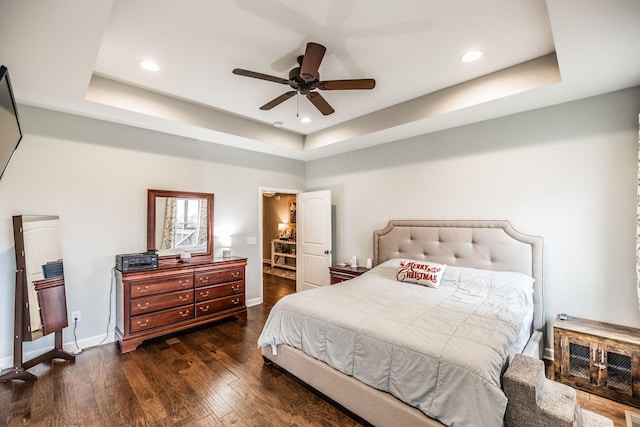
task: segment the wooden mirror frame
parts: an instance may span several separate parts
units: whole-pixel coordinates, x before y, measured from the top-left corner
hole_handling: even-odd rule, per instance
[[[206,193],[150,189],[148,190],[147,211],[147,250],[152,251],[159,250],[156,247],[156,201],[157,197],[174,198],[201,199],[207,199],[207,244],[205,252],[195,252],[191,253],[191,258],[195,260],[213,260],[213,223],[214,193]],[[159,260],[180,259],[180,253],[168,255],[159,255]]]

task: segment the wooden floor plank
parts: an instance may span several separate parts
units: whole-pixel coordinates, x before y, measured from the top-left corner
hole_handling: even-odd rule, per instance
[[[95,383],[98,389],[104,393],[98,401],[98,404],[102,419],[105,419],[113,425],[132,426],[143,426],[147,424],[142,407],[139,404],[131,386],[126,377],[123,373],[121,365],[123,361],[127,360],[127,356],[122,356],[115,352],[112,345],[96,347],[102,360],[100,375]]]
[[[100,362],[98,352],[94,347],[83,351],[76,359],[73,370],[73,374],[69,376],[73,385],[73,390],[76,407],[77,418],[79,426],[98,426],[103,425],[100,416],[98,405],[95,394],[95,390],[94,386],[90,380],[92,371],[96,366]]]
[[[132,359],[140,370],[141,377],[146,380],[149,387],[156,395],[157,403],[162,406],[162,416],[158,413],[157,419],[167,418],[175,423],[191,416],[190,412],[185,405],[185,401],[179,393],[176,387],[184,383],[177,372],[157,363],[158,358],[162,359],[162,355],[158,347],[152,346],[142,347],[139,351],[132,352]]]
[[[216,416],[220,418],[234,411],[217,391],[220,389],[219,384],[219,377],[208,368],[205,363],[192,354],[187,354],[183,356],[187,365],[180,373],[185,381],[209,407]]]
[[[132,357],[122,362],[121,365],[123,373],[130,385],[135,396],[145,415],[146,420],[152,423],[156,423],[160,420],[167,418],[167,413],[156,391],[157,388],[152,386],[147,379],[147,376],[139,364],[139,360],[136,360],[136,356],[132,354]],[[150,374],[149,378],[154,378]]]
[[[49,363],[43,363],[31,369],[39,378],[46,378],[46,381],[36,381],[29,387],[25,384],[23,390],[24,394],[30,396],[29,420],[29,424],[34,425],[53,425],[55,422],[54,418],[55,414],[54,397],[54,378],[53,369]]]
[[[7,419],[9,415],[9,408],[11,403],[12,397],[12,383],[0,383],[0,425],[4,425],[7,423]]]
[[[181,357],[183,356],[175,352],[173,346],[162,350],[160,353],[161,358],[158,358],[159,364],[166,367],[171,374],[166,377],[167,383],[166,387],[181,400],[184,406],[190,412],[190,419],[199,419],[207,417],[213,413],[211,409],[189,384],[184,379],[181,372],[189,367],[188,362]]]
[[[78,425],[78,420],[76,408],[76,402],[74,394],[74,390],[71,371],[73,368],[72,363],[66,362],[59,362],[57,361],[52,363],[53,387],[53,411],[55,421],[55,425],[66,426],[73,426]]]

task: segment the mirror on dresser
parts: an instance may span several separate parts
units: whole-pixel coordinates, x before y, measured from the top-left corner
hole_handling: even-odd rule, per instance
[[[149,189],[148,194],[147,217],[147,249],[157,251],[159,259],[179,258],[183,254],[189,254],[190,258],[207,259],[213,259],[213,217],[214,195],[210,193],[187,192]]]
[[[208,324],[230,317],[246,318],[247,312],[245,293],[245,269],[248,259],[240,257],[213,258],[213,223],[214,195],[207,193],[181,192],[161,190],[148,190],[147,247],[149,251],[158,251],[159,262],[155,265],[116,266],[115,276],[116,310],[115,336],[122,353],[133,351],[146,340]]]

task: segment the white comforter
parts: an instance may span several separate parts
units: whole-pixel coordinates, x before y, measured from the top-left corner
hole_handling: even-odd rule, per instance
[[[346,374],[378,389],[388,392],[446,425],[465,426],[501,426],[507,400],[500,388],[501,372],[506,363],[509,346],[515,341],[527,313],[531,308],[532,279],[524,274],[446,267],[440,288],[436,289],[394,280],[399,260],[390,260],[355,279],[335,285],[292,294],[283,298],[273,307],[258,342],[259,347],[272,346],[275,353],[279,344],[292,346]]]

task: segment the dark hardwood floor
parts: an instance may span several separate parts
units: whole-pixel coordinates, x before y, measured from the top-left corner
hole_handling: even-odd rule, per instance
[[[12,382],[0,384],[0,421],[10,426],[227,426],[360,426],[365,424],[276,367],[265,366],[256,343],[270,309],[277,300],[295,289],[294,281],[265,275],[264,304],[249,308],[248,319],[223,321],[211,326],[146,342],[135,351],[122,355],[115,343],[89,348],[77,357],[75,363],[57,362],[35,366],[29,370],[39,376],[35,383]],[[583,405],[614,420],[616,426],[624,427],[624,409],[629,407],[580,392]]]
[[[247,320],[228,320],[207,327],[146,342],[135,351],[122,355],[115,343],[85,349],[76,359],[75,363],[58,362],[41,364],[29,369],[39,377],[35,383],[18,382],[0,383],[0,422],[8,426],[39,425],[54,426],[291,426],[358,426],[362,424],[278,368],[265,366],[257,345],[257,340],[270,309],[277,300],[295,290],[295,282],[265,274],[264,304],[249,308]]]

